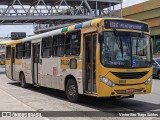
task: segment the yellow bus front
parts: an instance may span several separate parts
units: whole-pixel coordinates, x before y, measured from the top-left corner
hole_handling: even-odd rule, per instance
[[[1,54],[0,55],[0,65],[5,65],[5,54],[3,53]]]
[[[96,81],[97,95],[98,97],[115,96],[125,96],[137,94],[144,94],[149,93],[151,92],[152,80],[152,70],[151,59],[152,55],[151,44],[149,33],[148,25],[147,24],[135,21],[125,20],[103,20],[101,23],[102,27],[100,29],[98,41],[98,48],[96,66]]]

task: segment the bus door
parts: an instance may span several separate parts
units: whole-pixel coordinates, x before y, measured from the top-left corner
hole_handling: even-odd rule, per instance
[[[33,84],[38,84],[39,76],[39,69],[40,55],[40,43],[33,43],[32,46],[32,60],[33,60],[32,65],[33,73],[32,71]]]
[[[84,37],[84,62],[83,66],[84,64],[83,68],[84,74],[83,72],[84,80],[84,92],[89,93],[96,93],[96,50],[97,34],[95,33],[91,33],[93,34],[86,34]]]
[[[14,79],[15,77],[15,47],[12,47],[11,50],[11,78]]]

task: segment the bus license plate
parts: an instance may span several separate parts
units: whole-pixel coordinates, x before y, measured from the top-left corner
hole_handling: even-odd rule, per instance
[[[134,89],[126,89],[126,93],[133,93],[134,91]]]

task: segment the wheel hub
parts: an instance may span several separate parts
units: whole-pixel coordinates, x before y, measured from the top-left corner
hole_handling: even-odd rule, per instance
[[[76,89],[74,85],[70,85],[68,89],[68,92],[70,96],[75,96],[76,94]]]

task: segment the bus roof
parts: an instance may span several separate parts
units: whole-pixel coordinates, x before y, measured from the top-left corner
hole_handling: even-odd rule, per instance
[[[12,45],[17,44],[22,42],[22,40],[13,40],[8,42],[7,41],[6,45]]]
[[[135,20],[128,19],[118,18],[99,18],[95,19],[81,23],[77,24],[62,28],[54,30],[40,34],[31,36],[26,38],[21,39],[17,41],[18,40],[10,42],[6,45],[10,45],[19,43],[23,42],[21,43],[27,42],[32,40],[36,40],[37,39],[51,36],[56,35],[67,32],[76,30],[87,27],[91,26],[95,26],[103,20],[120,20],[133,21],[143,23],[148,25],[147,23]]]

